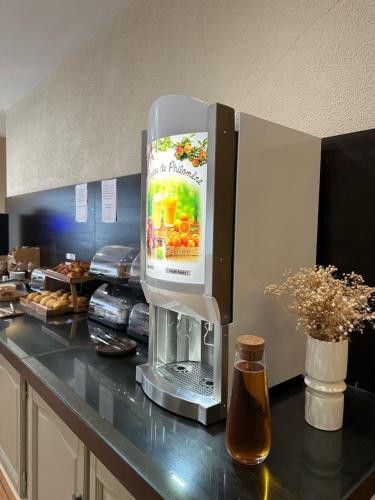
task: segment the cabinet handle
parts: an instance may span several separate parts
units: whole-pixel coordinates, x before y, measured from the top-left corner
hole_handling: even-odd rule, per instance
[[[78,496],[74,494],[72,496],[72,500],[82,500],[82,495],[78,495]]]

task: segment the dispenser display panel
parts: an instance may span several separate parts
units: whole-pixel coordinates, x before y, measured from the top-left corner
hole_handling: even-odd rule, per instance
[[[160,138],[148,145],[147,158],[147,204],[146,235],[147,239],[146,266],[146,273],[149,277],[174,282],[204,284],[205,274],[205,229],[207,185],[207,151],[208,133],[188,133]]]

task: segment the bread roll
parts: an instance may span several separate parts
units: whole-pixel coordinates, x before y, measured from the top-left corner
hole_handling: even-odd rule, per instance
[[[63,293],[65,294],[61,295],[61,300],[64,300],[69,301],[69,295],[71,294],[67,293]]]
[[[55,267],[55,271],[61,274],[65,274],[67,273],[69,268],[67,266],[63,265],[59,265],[56,269]]]
[[[57,302],[56,300],[53,306],[53,309],[62,309],[68,307],[69,305],[68,301],[62,300],[58,300]]]
[[[53,300],[48,296],[46,296],[42,297],[42,298],[39,303],[41,304],[39,305],[45,306],[49,300]]]
[[[52,292],[47,290],[46,290],[44,291],[43,291],[41,295],[44,297],[44,296],[48,296],[52,294]]]
[[[36,303],[40,303],[41,299],[42,301],[43,296],[41,295],[37,295],[37,296],[33,298],[33,302]]]
[[[51,299],[47,301],[45,305],[48,309],[53,309],[54,307],[54,305],[57,301],[55,299]]]
[[[80,266],[72,266],[71,270],[74,272],[83,274],[84,272],[84,268]]]
[[[31,301],[40,294],[36,293],[38,292],[33,292],[29,294],[28,293],[27,300]]]

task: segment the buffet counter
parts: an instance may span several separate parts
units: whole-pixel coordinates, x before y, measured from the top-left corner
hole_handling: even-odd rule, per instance
[[[346,393],[344,424],[343,430],[330,433],[314,429],[304,422],[304,385],[301,377],[271,391],[272,445],[269,457],[263,464],[253,467],[244,467],[232,461],[225,448],[224,438],[225,422],[205,427],[200,424],[171,414],[150,401],[135,380],[135,365],[146,361],[147,354],[145,347],[139,345],[135,354],[123,357],[111,358],[98,355],[90,339],[88,321],[81,317],[79,321],[68,316],[63,321],[46,323],[33,317],[25,316],[13,320],[0,322],[0,353],[31,387],[78,437],[87,448],[135,498],[250,499],[311,499],[368,498],[375,479],[375,395],[349,387]]]

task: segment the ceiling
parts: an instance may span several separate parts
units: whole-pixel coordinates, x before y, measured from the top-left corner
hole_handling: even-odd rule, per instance
[[[26,93],[46,77],[57,65],[88,40],[120,10],[125,7],[129,0],[0,0],[0,135],[5,135],[5,112],[14,102],[18,98]]]

